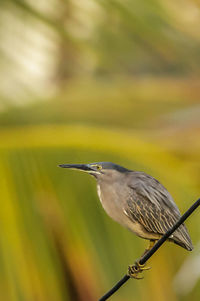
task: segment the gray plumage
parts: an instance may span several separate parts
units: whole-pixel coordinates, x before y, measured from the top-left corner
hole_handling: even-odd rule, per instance
[[[108,162],[99,162],[101,163],[83,164],[64,164],[59,166],[61,167],[79,169],[89,173],[97,179],[97,188],[99,197],[103,207],[109,216],[122,225],[126,227],[139,236],[145,239],[152,240],[157,240],[168,230],[172,227],[181,216],[178,208],[169,193],[163,185],[153,177],[142,172],[134,171],[125,168],[116,164]],[[193,249],[192,243],[186,227],[183,223],[171,236],[169,240],[190,251]]]

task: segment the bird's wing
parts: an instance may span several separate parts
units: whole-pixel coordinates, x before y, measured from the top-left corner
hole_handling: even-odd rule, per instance
[[[173,226],[180,217],[176,214],[172,214],[168,208],[164,205],[163,207],[159,206],[151,201],[150,197],[147,197],[138,192],[133,191],[126,203],[127,207],[128,208],[124,208],[129,218],[140,223],[147,231],[159,234],[163,234]]]
[[[162,235],[167,231],[178,221],[181,216],[179,210],[168,191],[164,187],[162,184],[152,177],[141,173],[137,176],[137,174],[130,183],[129,186],[129,198],[124,205],[124,210],[129,218],[133,221],[137,221],[149,232],[157,233]],[[188,249],[192,249],[192,243],[190,237],[184,224],[182,224],[173,234],[173,240],[177,243],[182,244]]]

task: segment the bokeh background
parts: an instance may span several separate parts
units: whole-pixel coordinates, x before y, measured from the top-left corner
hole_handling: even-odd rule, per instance
[[[83,163],[101,161],[112,161],[132,169],[144,171],[159,179],[168,189],[183,213],[200,195],[200,55],[200,3],[194,0],[133,0],[64,0],[45,0],[41,1],[25,0],[0,0],[0,203],[0,301],[91,301],[96,300],[115,284],[125,273],[128,265],[132,263],[143,253],[146,243],[110,219],[102,209],[96,193],[95,180],[84,174],[57,168],[59,163]],[[195,247],[192,253],[172,244],[165,244],[150,260],[151,271],[147,272],[143,281],[131,280],[113,296],[111,300],[122,301],[169,300],[173,301],[200,300],[200,213],[198,209],[186,222]]]

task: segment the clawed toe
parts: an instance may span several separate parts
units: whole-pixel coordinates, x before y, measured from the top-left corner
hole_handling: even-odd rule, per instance
[[[132,278],[136,279],[140,280],[138,279],[143,279],[144,277],[139,276],[139,274],[146,270],[149,270],[150,268],[151,267],[146,267],[144,263],[144,265],[142,265],[138,262],[136,261],[134,265],[130,265],[128,268],[128,275]]]

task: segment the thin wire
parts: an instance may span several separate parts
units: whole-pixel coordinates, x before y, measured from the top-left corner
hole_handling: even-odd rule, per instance
[[[163,235],[151,249],[141,258],[139,262],[141,265],[145,264],[150,257],[156,252],[167,239],[188,217],[193,213],[193,211],[197,209],[197,208],[200,204],[200,197],[181,217],[175,225]],[[104,301],[106,300],[112,295],[124,284],[128,281],[130,277],[129,275],[125,275],[120,281],[103,296],[98,300],[100,301]]]

